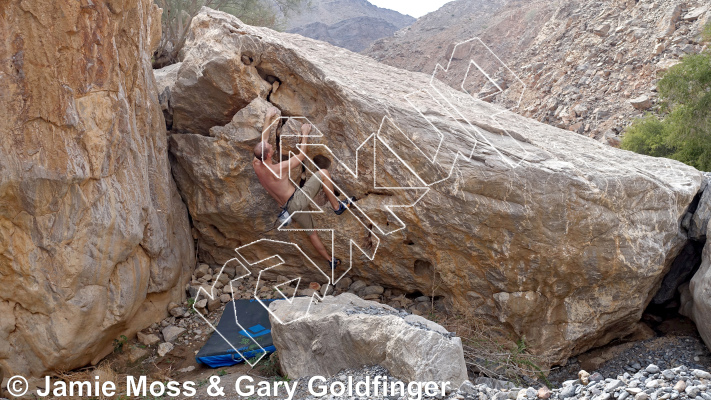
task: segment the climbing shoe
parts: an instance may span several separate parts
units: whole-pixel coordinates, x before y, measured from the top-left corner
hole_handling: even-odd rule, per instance
[[[355,197],[351,197],[339,202],[339,207],[337,210],[333,210],[335,214],[340,215],[344,213],[353,203],[355,201]]]
[[[333,258],[329,263],[332,271],[336,269],[336,267],[340,265],[341,264],[341,260],[337,258]]]

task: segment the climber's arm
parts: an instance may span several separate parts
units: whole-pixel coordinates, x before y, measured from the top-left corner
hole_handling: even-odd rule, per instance
[[[306,147],[304,146],[307,142],[308,136],[312,128],[310,124],[303,124],[301,128],[301,143],[298,147],[301,151],[293,156],[288,160],[289,165],[289,169],[292,169],[300,165],[306,157],[306,152],[305,154]]]
[[[265,116],[262,133],[262,141],[268,142],[270,134],[269,134],[274,125],[275,120],[278,118],[278,114],[279,110],[275,107],[271,106],[268,110]]]

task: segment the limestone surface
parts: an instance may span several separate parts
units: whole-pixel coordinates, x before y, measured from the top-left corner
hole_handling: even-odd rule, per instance
[[[326,296],[323,301],[312,305],[308,297],[295,298],[292,304],[286,301],[275,301],[270,304],[273,342],[277,349],[282,370],[290,377],[297,378],[316,375],[330,377],[347,368],[358,368],[364,365],[379,365],[387,369],[393,376],[406,382],[417,381],[451,382],[451,387],[459,387],[467,378],[461,339],[450,335],[443,327],[421,317],[410,315],[402,316],[389,306],[363,300],[353,294],[345,293],[338,296]],[[301,317],[307,309],[308,315]]]
[[[187,211],[170,176],[165,125],[158,103],[150,56],[160,37],[161,12],[151,0],[67,1],[31,1],[9,0],[0,5],[0,114],[0,307],[0,375],[41,375],[48,371],[69,370],[97,361],[113,350],[112,341],[122,335],[129,336],[167,315],[166,305],[171,301],[180,302],[195,259]]]

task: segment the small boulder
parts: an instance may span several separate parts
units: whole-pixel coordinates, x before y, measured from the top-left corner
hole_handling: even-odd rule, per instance
[[[182,317],[184,314],[185,316],[186,309],[182,307],[176,307],[171,309],[170,309],[169,313],[174,317]]]
[[[194,305],[195,310],[203,314],[207,314],[207,299],[204,299],[197,301]]]
[[[458,390],[459,394],[473,395],[477,393],[478,391],[476,387],[469,380],[465,380],[460,386]]]
[[[142,360],[148,356],[148,350],[144,349],[138,347],[132,346],[131,347],[128,353],[128,359],[129,363],[134,364]]]
[[[383,294],[384,290],[385,289],[381,286],[374,285],[372,286],[368,286],[360,290],[358,294],[361,296],[375,295],[379,295]]]
[[[211,312],[216,310],[220,308],[222,304],[222,302],[219,297],[218,299],[217,296],[215,299],[211,300],[208,301],[207,306],[208,311]]]
[[[691,10],[686,14],[684,15],[683,20],[687,22],[695,21],[696,20],[707,12],[709,8],[709,6],[705,6],[701,7],[698,7]]]
[[[643,95],[631,100],[630,99],[630,104],[636,109],[641,110],[645,110],[649,109],[652,105],[651,99],[647,96]]]
[[[160,342],[160,338],[157,335],[149,333],[138,332],[137,334],[137,338],[139,342],[146,346],[152,346]]]
[[[611,29],[611,25],[606,23],[607,24],[602,24],[595,27],[593,32],[597,35],[602,37],[607,35]]]
[[[348,291],[352,293],[356,293],[367,286],[367,283],[361,280],[359,280],[352,283],[349,288]]]
[[[344,291],[347,290],[352,283],[351,279],[347,277],[341,279],[336,283],[335,288],[340,291]]]
[[[171,351],[172,351],[174,347],[172,343],[164,342],[159,345],[158,348],[157,352],[159,357],[163,357]]]
[[[604,378],[599,372],[595,372],[589,377],[590,381],[595,382],[599,382],[604,380]]]
[[[235,279],[236,275],[236,269],[233,267],[225,267],[222,272],[223,272],[223,274],[227,276],[230,280]]]
[[[315,303],[308,297],[297,297],[291,302],[276,300],[269,305],[273,341],[278,353],[282,371],[294,379],[313,375],[332,376],[345,368],[359,368],[363,365],[382,365],[395,377],[404,381],[450,381],[450,388],[456,389],[468,378],[461,339],[450,335],[443,327],[423,318],[408,315],[407,320],[391,307],[363,300],[353,294],[345,293],[338,296],[326,296],[322,301]],[[376,309],[377,313],[359,311]]]
[[[230,301],[231,299],[230,295],[228,294],[224,294],[220,296],[220,300],[222,303],[226,303]]]
[[[696,378],[700,379],[704,379],[711,380],[711,373],[702,370],[696,369],[695,369],[691,371],[693,372],[692,373]]]
[[[580,372],[579,370],[578,377],[579,379],[583,385],[588,385],[590,382],[589,377],[590,379],[590,374],[586,371],[585,370],[581,370]]]
[[[165,342],[171,342],[173,341],[185,332],[185,329],[183,328],[172,325],[169,325],[162,330],[163,337]]]
[[[208,273],[209,269],[209,266],[206,264],[200,264],[198,268],[195,270],[195,274],[194,274],[196,278],[200,278],[204,276]]]
[[[548,387],[544,386],[538,389],[537,396],[539,399],[549,399],[551,396],[551,391]]]

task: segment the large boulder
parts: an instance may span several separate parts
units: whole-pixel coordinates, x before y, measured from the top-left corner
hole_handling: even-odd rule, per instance
[[[711,243],[708,239],[711,235],[711,198],[711,187],[709,187],[711,176],[707,173],[705,188],[694,213],[689,219],[689,236],[695,243],[703,245],[700,265],[689,283],[680,287],[681,297],[680,313],[689,317],[694,321],[701,336],[707,346],[711,349]]]
[[[219,265],[235,257],[235,247],[254,274],[275,266],[272,256],[280,256],[283,277],[316,280],[327,274],[332,284],[344,275],[341,269],[334,277],[312,249],[304,232],[273,229],[278,207],[260,186],[251,168],[251,146],[258,141],[267,104],[272,103],[286,116],[305,117],[316,126],[307,154],[330,156],[334,180],[344,195],[358,197],[358,209],[337,217],[326,208],[313,216],[318,227],[335,229],[333,233],[321,232],[322,238],[350,268],[346,275],[386,287],[432,296],[455,310],[466,311],[508,331],[514,337],[525,338],[529,349],[553,362],[632,333],[686,239],[680,221],[701,186],[702,174],[676,161],[648,157],[605,146],[590,139],[529,120],[454,90],[425,74],[413,73],[380,64],[373,59],[302,37],[249,26],[227,14],[204,8],[193,20],[170,103],[181,134],[171,135],[174,175],[194,221],[200,258]],[[291,120],[281,132],[282,152],[294,149],[295,138],[288,136],[298,124]],[[178,111],[193,120],[181,124]],[[300,168],[292,178],[299,183]],[[201,118],[209,104],[209,117]]]
[[[166,304],[181,300],[194,258],[188,215],[171,178],[164,119],[159,108],[150,57],[160,38],[160,11],[151,0],[91,1],[31,1],[9,0],[1,4],[0,39],[0,111],[0,288],[0,371],[6,374],[40,375],[53,370],[68,370],[97,361],[113,350],[112,341],[123,334],[130,335],[167,315]]]
[[[380,365],[387,369],[393,376],[406,382],[418,381],[451,382],[450,388],[458,388],[467,378],[467,370],[464,358],[461,339],[454,336],[441,326],[418,316],[406,313],[402,314],[391,307],[362,299],[350,293],[345,293],[335,297],[327,296],[320,302],[312,305],[309,297],[294,298],[293,303],[285,301],[274,301],[269,305],[273,340],[278,352],[282,371],[292,378],[311,376],[333,376],[343,369],[358,368],[364,365]]]

